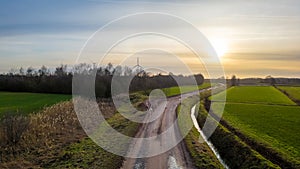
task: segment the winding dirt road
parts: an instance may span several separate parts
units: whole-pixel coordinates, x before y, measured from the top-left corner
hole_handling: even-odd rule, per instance
[[[156,136],[167,130],[171,126],[174,124],[174,129],[173,127],[171,133],[168,138],[169,142],[180,140],[181,136],[176,119],[177,118],[176,111],[177,106],[181,103],[180,99],[184,99],[190,96],[195,95],[199,95],[199,91],[195,91],[187,94],[183,94],[182,97],[178,96],[168,98],[166,108],[164,108],[158,103],[153,109],[152,113],[147,114],[145,118],[149,118],[154,115],[159,118],[149,123],[144,123],[135,137],[138,138],[144,138]],[[175,147],[164,153],[159,155],[147,158],[126,158],[123,164],[122,169],[145,169],[143,168],[152,169],[192,169],[194,168],[192,160],[183,141],[181,141]],[[152,142],[148,145],[143,144],[143,142],[133,142],[130,147],[128,153],[146,151],[161,148],[159,145],[162,140],[157,140],[157,142]]]

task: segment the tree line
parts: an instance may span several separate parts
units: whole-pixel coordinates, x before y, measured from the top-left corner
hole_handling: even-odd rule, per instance
[[[236,75],[232,75],[231,79],[227,79],[229,86],[249,85],[266,85],[270,86],[283,85],[290,85],[299,86],[300,84],[300,79],[298,78],[276,78],[269,75],[264,78],[249,78],[241,79],[236,77]]]
[[[61,65],[52,70],[43,65],[40,69],[35,69],[29,66],[27,69],[21,68],[17,70],[15,69],[10,70],[8,73],[0,75],[0,91],[21,92],[49,93],[64,94],[72,94],[72,80],[74,75],[80,75],[85,77],[89,77],[96,74],[95,83],[95,92],[97,97],[103,98],[107,98],[111,97],[111,85],[113,76],[118,76],[120,83],[129,79],[132,79],[130,86],[130,91],[147,91],[150,89],[172,87],[178,85],[177,82],[184,85],[190,85],[194,84],[192,79],[196,79],[197,84],[201,85],[204,81],[204,77],[200,74],[192,75],[188,76],[168,74],[169,75],[156,74],[154,75],[141,69],[133,69],[127,66],[113,66],[110,62],[106,66],[98,67],[94,64],[88,64],[82,63],[68,69],[67,65]]]

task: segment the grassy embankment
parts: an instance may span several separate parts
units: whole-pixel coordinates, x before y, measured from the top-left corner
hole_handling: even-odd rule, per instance
[[[71,99],[72,95],[51,94],[30,93],[26,93],[8,92],[0,92],[0,117],[1,117],[3,113],[9,112],[13,112],[17,113],[18,112],[27,114],[33,112],[38,111],[45,107],[46,106],[50,106],[59,102],[64,101]]]
[[[199,98],[197,97],[192,97],[184,100],[182,104],[177,107],[178,119],[178,124],[182,134],[183,133],[192,126],[192,129],[189,131],[184,139],[185,144],[193,160],[194,164],[197,168],[205,168],[212,169],[223,168],[222,164],[217,159],[212,151],[209,147],[205,142],[203,143],[199,142],[199,139],[203,139],[200,134],[197,130],[193,125],[190,114],[191,108],[198,102]]]
[[[56,162],[49,165],[49,168],[102,168],[117,169],[121,167],[124,159],[124,157],[113,154],[103,149],[89,138],[84,138],[84,139],[65,148],[59,156]],[[138,129],[139,124],[130,121],[118,113],[106,121],[119,132],[131,137],[134,137]],[[130,142],[122,143],[127,145],[128,149]],[[121,141],[116,138],[116,140],[110,140],[113,141]],[[106,134],[109,135],[109,133]]]
[[[231,130],[259,152],[272,161],[283,167],[294,168],[298,168],[300,163],[300,144],[298,140],[300,140],[300,135],[296,133],[300,130],[300,107],[296,106],[296,104],[285,95],[275,88],[273,87],[255,87],[233,87],[227,90],[227,99],[225,109],[222,118]],[[212,102],[214,110],[220,105],[216,102]],[[213,101],[218,101],[218,97],[225,93],[221,93],[214,98]],[[215,111],[213,112],[218,115],[221,112]]]
[[[13,120],[2,121],[0,129],[0,144],[0,168],[113,168],[118,168],[122,165],[123,157],[115,155],[104,150],[87,137],[78,120],[71,101],[67,101],[53,105],[33,114],[29,114],[28,116],[17,116],[12,118]],[[119,114],[114,108],[112,103],[99,102],[99,107],[110,125],[120,132],[129,136],[134,136],[138,128],[139,124],[130,121]],[[145,98],[144,96],[137,94],[133,94],[132,97],[135,105],[138,107]],[[8,132],[12,126],[18,133]],[[13,135],[18,141],[16,142],[8,137]]]
[[[124,157],[113,154],[103,149],[89,138],[86,137],[77,143],[72,144],[67,147],[63,149],[57,161],[49,166],[49,168],[100,168],[119,169],[122,165]],[[140,125],[141,124],[130,121],[117,112],[116,114],[106,120],[110,125],[112,127],[119,132],[130,137],[134,137]],[[135,107],[139,107],[142,103],[147,97],[138,93],[133,93],[130,97]],[[125,151],[129,146],[130,142],[124,142],[122,146],[121,146],[124,150],[121,151]],[[116,139],[111,141],[110,145],[113,145],[114,140],[118,144],[120,144],[118,138],[114,138]],[[108,132],[101,132],[101,134],[104,133],[109,137],[110,133]]]
[[[209,126],[217,126],[213,134],[208,138],[212,143],[219,153],[224,162],[231,168],[239,168],[243,169],[254,168],[258,169],[265,168],[279,168],[279,167],[263,157],[246,144],[233,133],[223,126],[217,123],[212,116],[208,115],[208,113],[204,107],[203,101],[201,101],[199,108],[199,113],[197,118],[200,128],[204,128],[203,127],[206,121]]]

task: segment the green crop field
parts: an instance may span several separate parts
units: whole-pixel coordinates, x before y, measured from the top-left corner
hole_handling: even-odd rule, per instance
[[[297,164],[300,163],[300,135],[296,132],[300,131],[300,107],[298,106],[285,95],[275,88],[273,87],[251,87],[233,87],[227,90],[227,101],[222,118],[230,125],[248,137],[280,153],[283,158],[293,161],[298,161]],[[219,104],[220,103],[216,102],[213,105],[213,109],[216,114],[221,114],[217,112]],[[217,100],[217,98],[221,96],[216,95],[216,97],[212,100]]]
[[[297,105],[285,95],[281,92],[275,88],[271,86],[242,86],[240,87],[231,87],[231,88],[227,90],[226,96],[227,96],[226,100],[227,102],[246,103],[253,103],[268,104],[289,105]],[[211,99],[214,101],[218,101],[218,97],[219,98],[226,93],[222,92]]]
[[[28,93],[23,93],[5,92],[0,92],[0,117],[3,113],[8,112],[15,112],[30,113],[42,109],[43,107],[52,105],[61,101],[69,100],[72,96],[71,95],[51,94]]]
[[[300,101],[300,87],[283,86],[281,86],[277,88],[279,88],[279,89],[286,92],[291,98],[295,100]]]
[[[223,114],[223,119],[229,123],[232,126],[248,136],[260,142],[264,143],[279,152],[280,152],[286,156],[290,156],[299,160],[300,154],[300,135],[296,132],[300,131],[300,107],[296,106],[280,106],[270,105],[248,104],[233,103],[229,103],[225,105],[225,110]],[[218,106],[218,102],[213,104],[214,107]]]
[[[210,83],[204,83],[204,84],[197,86],[183,86],[179,88],[179,87],[164,88],[163,90],[167,97],[173,96],[181,94],[190,92],[202,89],[207,88],[211,86]]]

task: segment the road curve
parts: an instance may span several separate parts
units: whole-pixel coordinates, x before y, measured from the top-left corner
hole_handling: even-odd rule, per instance
[[[143,168],[152,169],[191,169],[195,168],[191,158],[183,141],[183,139],[177,146],[162,154],[155,156],[147,158],[126,158],[123,163],[122,169],[145,169]],[[177,96],[171,97],[167,99],[167,104],[165,109],[163,109],[158,105],[154,107],[152,113],[157,115],[157,119],[149,123],[144,123],[138,132],[135,137],[138,138],[145,138],[158,135],[166,130],[174,124],[174,128],[172,131],[171,137],[167,139],[180,140],[181,136],[176,119],[177,118],[176,109],[183,99],[195,95],[199,95],[199,91],[188,93],[181,96]],[[155,143],[149,145],[145,145],[141,142],[133,142],[129,148],[128,153],[144,151],[148,149],[152,149],[159,148]],[[150,118],[150,115],[147,114],[145,118]]]

